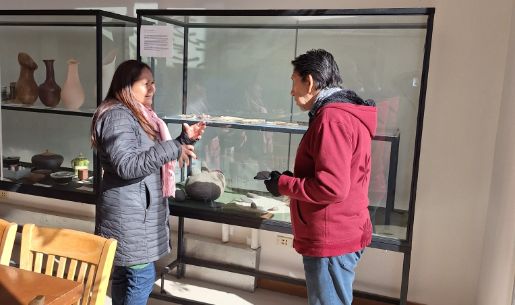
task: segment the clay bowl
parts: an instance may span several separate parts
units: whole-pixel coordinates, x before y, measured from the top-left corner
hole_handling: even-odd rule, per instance
[[[74,174],[73,172],[61,171],[57,171],[59,172],[51,173],[50,176],[54,181],[55,183],[60,184],[66,184],[70,182],[74,176]]]

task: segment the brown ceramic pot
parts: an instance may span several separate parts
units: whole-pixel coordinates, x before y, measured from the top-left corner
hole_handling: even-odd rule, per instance
[[[63,156],[49,152],[47,149],[46,152],[32,156],[31,161],[32,163],[36,169],[45,169],[54,171],[60,168],[61,164],[62,164],[64,159]]]
[[[20,103],[24,104],[31,105],[35,102],[38,96],[38,87],[34,79],[34,72],[38,67],[31,57],[27,53],[20,52],[18,55],[18,61],[20,65],[20,73],[18,81],[16,82],[15,93],[15,100]]]

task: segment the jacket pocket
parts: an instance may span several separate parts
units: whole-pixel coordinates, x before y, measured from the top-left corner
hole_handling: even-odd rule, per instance
[[[144,183],[145,195],[145,203],[146,209],[147,211],[150,206],[151,200],[151,196],[150,191],[147,185],[145,184],[147,183]]]
[[[141,206],[144,210],[144,214],[143,223],[147,222],[146,221],[148,211],[150,206],[151,200],[150,192],[145,182],[141,180],[140,185],[140,196]]]
[[[296,203],[295,202],[298,217],[299,221],[305,225],[307,225],[307,223],[304,218],[302,214],[301,208],[298,200]]]

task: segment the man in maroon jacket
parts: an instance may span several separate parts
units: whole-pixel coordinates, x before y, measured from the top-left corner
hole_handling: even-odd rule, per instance
[[[363,253],[363,249],[371,243],[372,227],[368,210],[368,191],[371,167],[371,142],[376,130],[377,113],[373,100],[362,100],[355,92],[341,87],[342,80],[335,60],[329,52],[320,49],[310,51],[295,58],[292,62],[294,68],[292,76],[293,83],[291,93],[298,107],[309,112],[309,126],[298,147],[294,168],[294,173],[273,171],[269,180],[265,180],[266,187],[274,196],[285,195],[290,197],[291,220],[294,238],[294,247],[303,257],[309,305],[334,305],[339,304],[352,305],[352,284],[354,280],[354,270]]]

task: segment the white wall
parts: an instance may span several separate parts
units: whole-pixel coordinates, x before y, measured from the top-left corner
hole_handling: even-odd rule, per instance
[[[512,116],[515,112],[515,59],[512,55],[515,50],[515,39],[514,20],[512,16],[512,28],[507,60],[497,137],[495,145],[495,149],[493,169],[485,239],[482,254],[481,273],[478,284],[478,304],[508,304],[515,301],[513,293],[515,272],[515,205],[514,201],[515,193],[513,186],[515,182],[515,122]]]
[[[507,291],[513,289],[513,246],[513,193],[510,189],[513,169],[513,126],[509,119],[513,110],[513,67],[508,69],[505,83],[505,68],[507,60],[510,33],[513,3],[509,0],[488,1],[442,0],[426,1],[418,0],[358,0],[280,1],[264,0],[260,2],[189,0],[146,2],[137,6],[168,8],[263,8],[346,8],[435,6],[436,11],[420,164],[415,220],[409,299],[424,304],[439,304],[466,305],[474,304],[505,305],[510,303]],[[377,290],[398,293],[400,264],[396,253],[372,250],[368,252],[358,271],[357,286],[366,286]],[[61,8],[84,7],[84,1],[51,0],[43,2],[0,0],[2,9]],[[133,12],[132,2],[117,1],[111,0],[109,7],[127,7],[128,13]],[[282,254],[267,253],[263,258],[270,269]],[[105,6],[105,1],[88,1],[88,7]],[[301,269],[300,260],[290,266],[296,274]],[[204,231],[210,231],[208,223],[203,223]],[[498,123],[503,98],[501,121]],[[498,128],[501,133],[495,141]],[[509,66],[514,66],[510,59]]]

